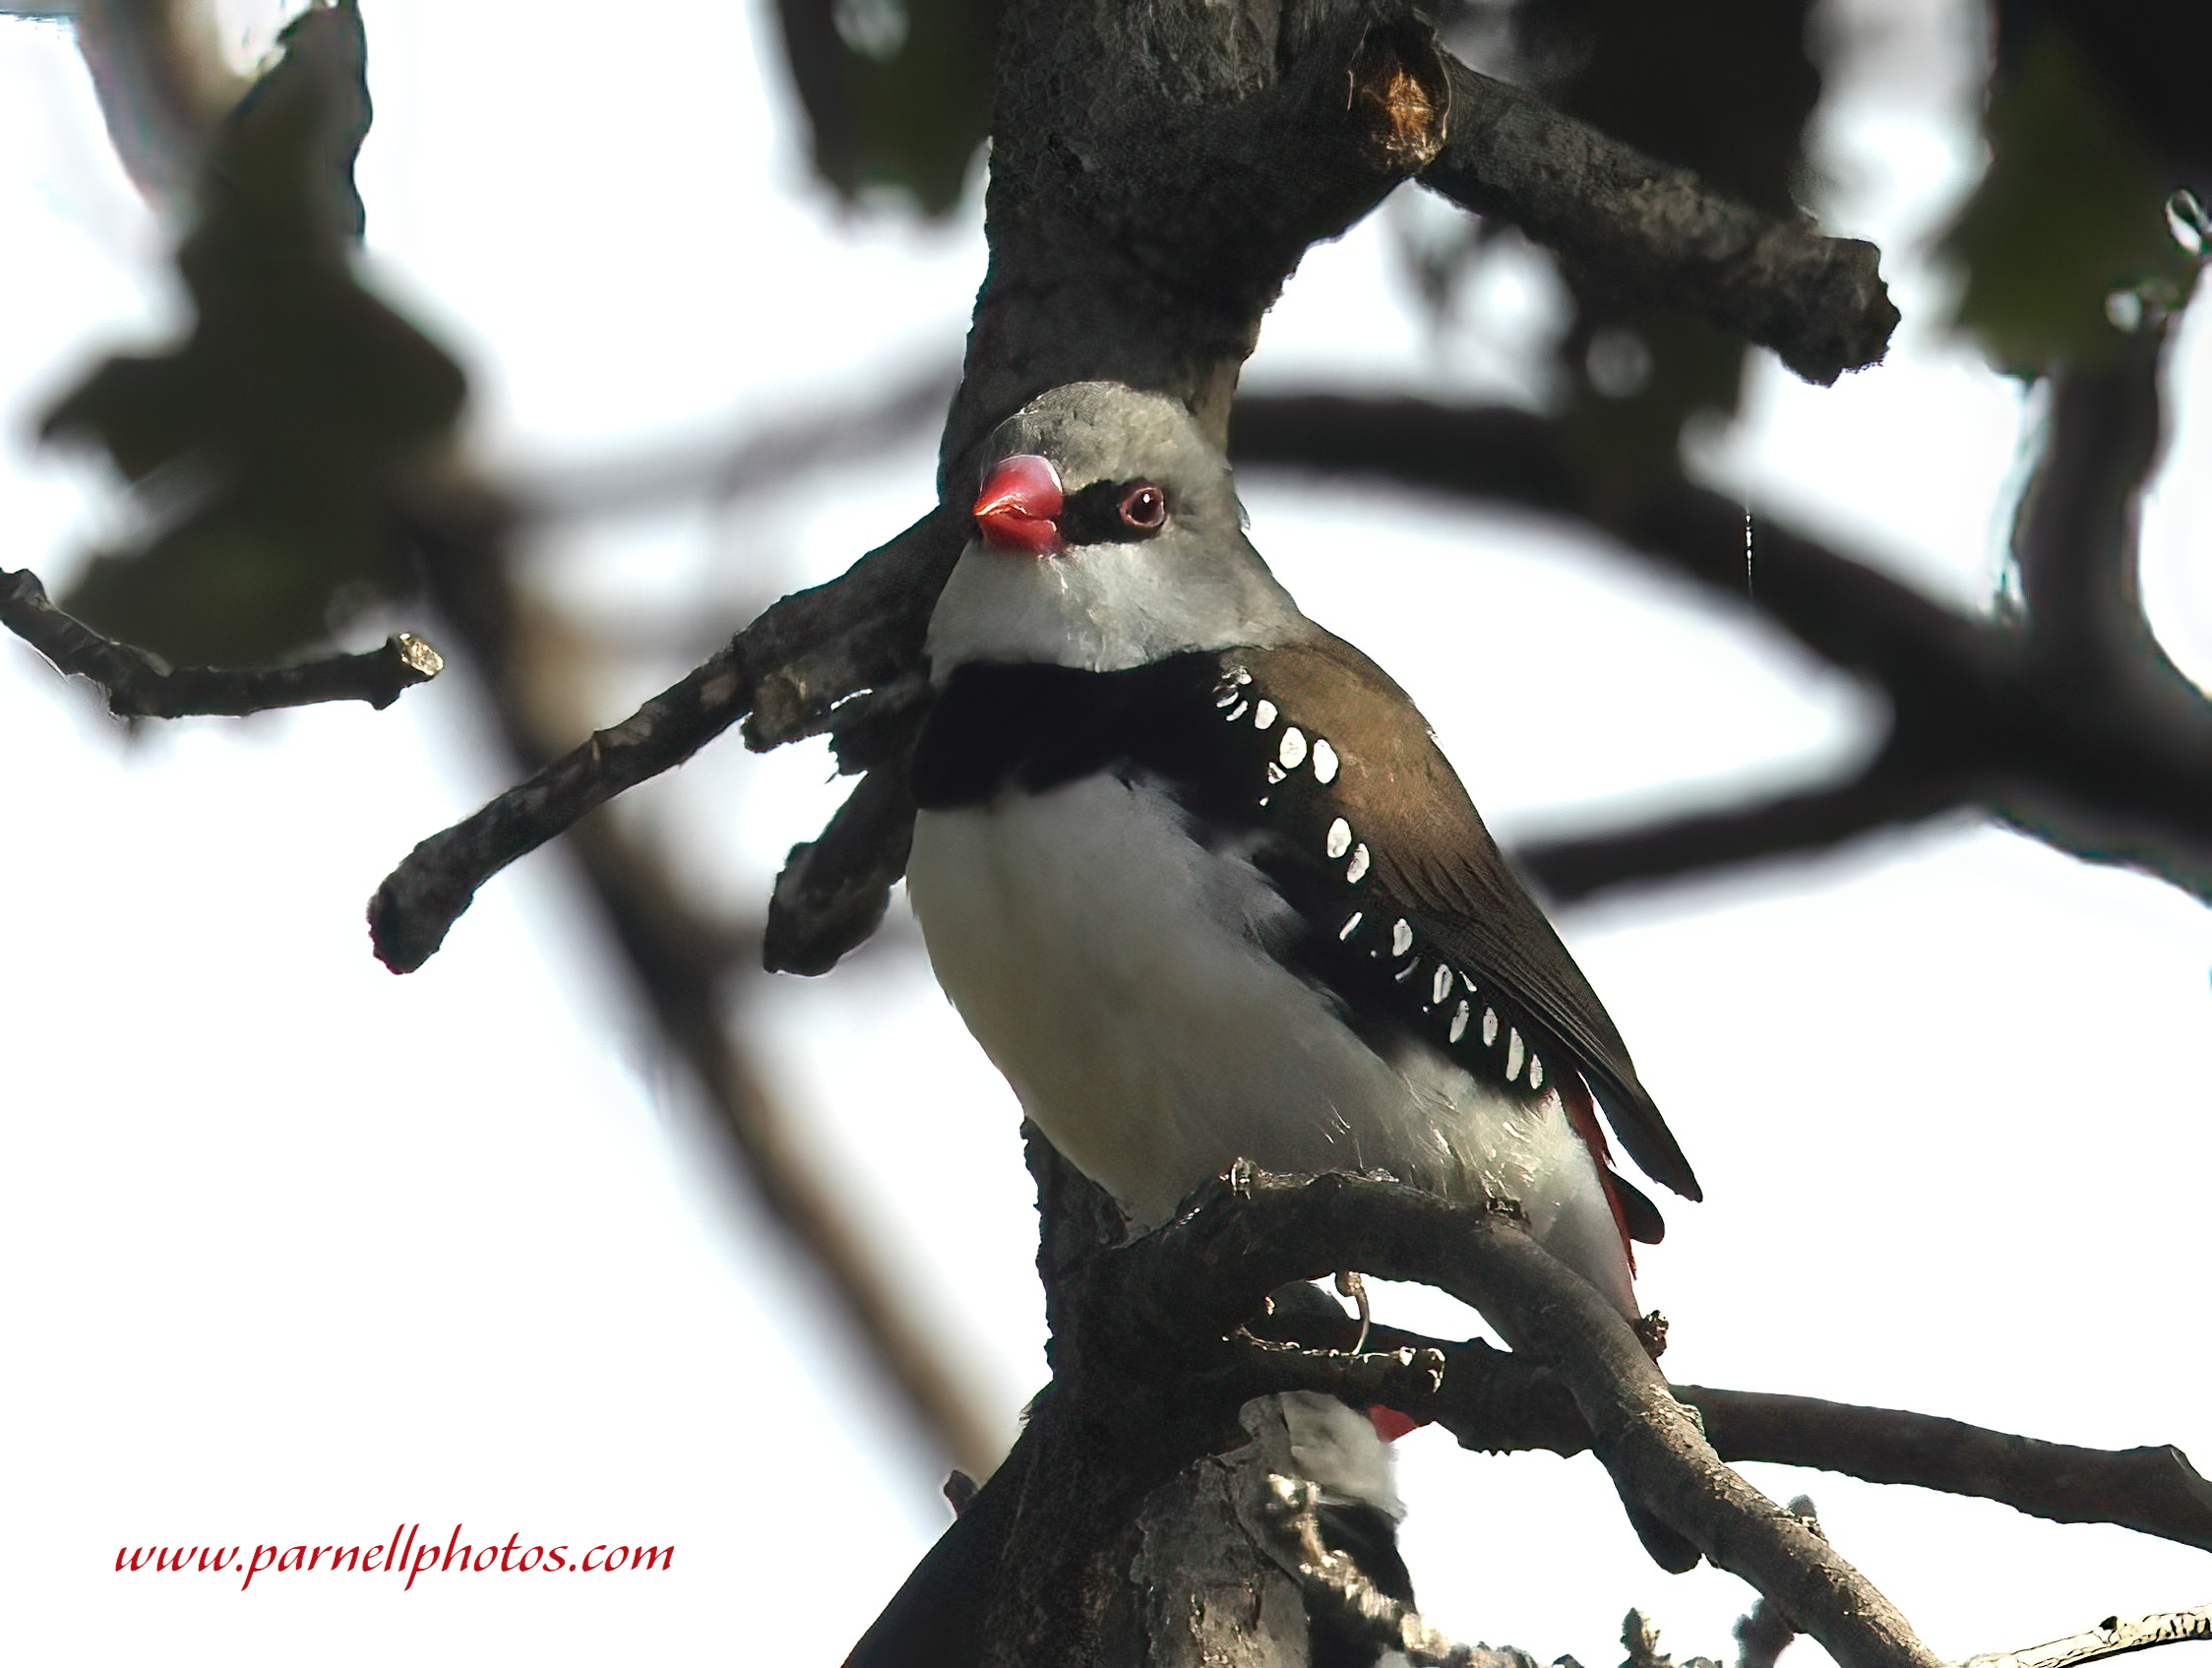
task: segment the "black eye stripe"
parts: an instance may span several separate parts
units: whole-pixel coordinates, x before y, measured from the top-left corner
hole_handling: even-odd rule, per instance
[[[1058,522],[1064,543],[1074,546],[1107,543],[1143,541],[1157,535],[1172,517],[1172,498],[1156,483],[1137,479],[1096,482],[1068,496]],[[1122,504],[1132,492],[1150,485],[1161,491],[1167,510],[1156,526],[1133,526],[1122,515]]]

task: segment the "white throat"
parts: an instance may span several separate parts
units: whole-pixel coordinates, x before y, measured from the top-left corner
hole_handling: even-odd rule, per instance
[[[969,661],[1041,662],[1101,671],[1135,668],[1182,651],[1277,645],[1302,638],[1314,629],[1249,546],[1236,564],[1205,562],[1171,536],[1153,540],[1094,545],[1061,556],[1038,558],[971,543],[962,554],[936,604],[925,648],[938,681]]]

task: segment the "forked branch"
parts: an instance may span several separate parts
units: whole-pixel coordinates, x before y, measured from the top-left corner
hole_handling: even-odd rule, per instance
[[[1459,1205],[1382,1179],[1335,1175],[1297,1180],[1244,1170],[1204,1191],[1179,1220],[1116,1258],[1095,1298],[1160,1336],[1203,1326],[1226,1334],[1280,1285],[1353,1266],[1373,1276],[1428,1283],[1481,1310],[1518,1351],[1551,1368],[1567,1388],[1617,1487],[1715,1564],[1747,1579],[1847,1668],[1933,1668],[1936,1661],[1894,1608],[1812,1527],[1745,1483],[1711,1451],[1694,1417],[1674,1395],[1629,1324],[1587,1284],[1549,1256],[1507,1214],[1478,1205]]]
[[[462,822],[422,841],[381,885],[368,909],[377,957],[396,972],[412,972],[430,958],[482,885],[507,865],[559,834],[613,796],[674,767],[742,719],[751,745],[773,746],[832,727],[831,711],[855,692],[894,680],[913,662],[930,601],[957,547],[933,514],[827,585],[782,598],[737,635],[723,649],[620,723],[599,732]]]
[[[1674,1397],[1697,1411],[1714,1451],[1727,1461],[1784,1464],[1994,1501],[2030,1515],[2066,1523],[2106,1523],[2212,1552],[2212,1486],[2179,1450],[2162,1444],[2113,1452],[2048,1442],[1908,1410],[1854,1405],[1811,1397],[1676,1384]],[[1589,1428],[1560,1378],[1532,1361],[1477,1340],[1453,1343],[1379,1326],[1371,1328],[1369,1354],[1349,1355],[1359,1325],[1348,1316],[1304,1306],[1292,1314],[1278,1302],[1274,1314],[1252,1325],[1268,1339],[1248,1361],[1254,1390],[1320,1390],[1358,1404],[1382,1404],[1445,1427],[1468,1449],[1497,1452],[1542,1450],[1569,1456],[1589,1450]]]

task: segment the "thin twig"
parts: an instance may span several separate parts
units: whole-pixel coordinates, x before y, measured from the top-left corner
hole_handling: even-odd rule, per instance
[[[588,740],[459,824],[423,840],[380,886],[368,908],[374,952],[396,973],[413,972],[435,953],[479,887],[505,866],[540,845],[618,793],[673,767],[744,716],[751,708],[753,690],[740,638],[617,725],[594,733]]]
[[[154,654],[101,636],[53,604],[35,574],[25,570],[0,573],[0,621],[65,674],[84,676],[104,690],[109,710],[119,716],[168,718],[192,715],[245,715],[259,711],[350,700],[361,700],[382,710],[405,690],[438,676],[445,662],[431,645],[409,634],[396,634],[374,651],[329,656],[281,668],[172,668]]]
[[[2109,1617],[2094,1630],[2019,1651],[1985,1654],[1968,1658],[1959,1668],[2071,1668],[2100,1659],[2173,1643],[2212,1640],[2212,1604],[2189,1611],[2157,1614],[2126,1621]]]
[[[1418,1416],[1432,1416],[1446,1377],[1447,1350],[1433,1344],[1408,1345],[1387,1351],[1340,1352],[1246,1336],[1236,1340],[1244,1353],[1243,1370],[1254,1382],[1254,1394],[1315,1390],[1355,1405],[1383,1405]]]

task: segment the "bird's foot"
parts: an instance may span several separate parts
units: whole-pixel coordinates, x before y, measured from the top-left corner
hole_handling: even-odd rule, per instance
[[[1525,1208],[1519,1199],[1495,1195],[1486,1195],[1482,1203],[1485,1210],[1490,1214],[1510,1221],[1526,1231],[1532,1224]]]

